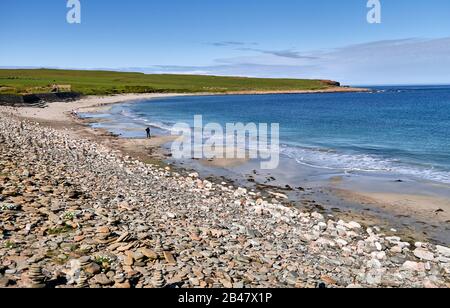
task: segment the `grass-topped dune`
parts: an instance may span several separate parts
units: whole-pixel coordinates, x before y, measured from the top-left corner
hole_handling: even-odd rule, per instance
[[[209,76],[160,74],[151,74],[105,71],[67,70],[41,69],[0,69],[0,94],[33,94],[50,92],[57,86],[63,91],[68,90],[87,95],[102,95],[128,93],[216,93],[287,92],[316,91],[334,89],[340,85],[335,82],[324,80],[287,79],[277,79]]]

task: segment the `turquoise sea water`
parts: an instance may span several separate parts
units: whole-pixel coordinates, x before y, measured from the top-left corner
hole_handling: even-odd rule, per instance
[[[373,93],[360,93],[265,95],[179,97],[159,99],[115,105],[108,113],[94,116],[109,118],[110,122],[98,124],[126,137],[144,137],[145,133],[142,129],[151,124],[158,133],[169,133],[172,125],[177,122],[184,122],[192,124],[194,115],[203,115],[203,122],[217,122],[223,124],[231,122],[280,123],[280,139],[283,157],[310,167],[347,172],[379,172],[450,184],[450,86],[429,86],[425,87],[377,87]]]

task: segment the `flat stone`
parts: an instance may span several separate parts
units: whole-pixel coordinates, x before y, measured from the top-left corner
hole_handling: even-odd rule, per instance
[[[164,253],[163,251],[164,257],[167,263],[171,265],[175,265],[177,263],[172,253],[168,251],[164,251]]]
[[[101,268],[97,263],[91,262],[93,263],[88,264],[84,269],[86,273],[88,273],[92,275],[95,275],[101,272]]]
[[[110,233],[110,229],[108,227],[104,226],[103,227],[99,227],[97,230],[98,233]]]
[[[339,246],[343,247],[348,245],[348,242],[342,239],[337,239],[336,242]]]
[[[140,251],[144,256],[150,260],[156,260],[158,259],[158,255],[155,251],[145,248],[141,248]]]
[[[437,245],[436,248],[437,252],[442,255],[448,258],[450,258],[450,248],[442,246]]]
[[[370,260],[367,264],[367,267],[374,269],[381,269],[382,267],[382,265],[378,259],[374,259]]]
[[[82,236],[75,236],[74,238],[74,242],[78,243],[79,242],[83,241],[86,237],[81,235]]]
[[[393,247],[389,250],[393,253],[401,253],[403,249],[399,246],[395,246]]]
[[[124,265],[128,266],[132,266],[134,264],[134,260],[133,255],[130,251],[129,254],[128,252],[124,258]]]
[[[414,250],[414,255],[418,258],[422,260],[429,261],[433,261],[434,259],[434,254],[426,250],[421,248],[416,248],[418,249]]]
[[[110,280],[106,275],[107,274],[100,273],[94,277],[94,280],[99,284],[103,286],[109,285],[113,284],[113,281]]]
[[[229,289],[233,288],[233,283],[230,281],[225,279],[221,279],[220,282],[222,283],[224,287]]]
[[[335,285],[337,284],[336,280],[328,276],[323,276],[322,275],[321,280],[328,285]]]
[[[414,262],[410,261],[407,261],[403,264],[402,269],[409,271],[424,272],[425,272],[425,264],[423,263]]]
[[[125,282],[121,283],[116,282],[114,286],[114,288],[121,289],[130,289],[131,287],[131,285],[129,281],[123,281]]]
[[[359,223],[352,221],[347,224],[345,225],[350,229],[361,229],[362,227]]]
[[[175,214],[171,212],[167,212],[166,215],[168,218],[172,219],[176,218],[176,214]]]

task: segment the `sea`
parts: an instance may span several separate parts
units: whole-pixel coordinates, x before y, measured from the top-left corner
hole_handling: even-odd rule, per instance
[[[183,96],[128,102],[115,105],[107,112],[81,115],[84,117],[104,119],[92,125],[106,129],[125,138],[145,138],[145,127],[151,126],[154,134],[170,134],[174,124],[182,122],[193,125],[194,115],[202,115],[204,123],[214,122],[224,125],[228,123],[280,123],[280,144],[283,161],[289,161],[289,166],[296,164],[328,173],[356,174],[363,173],[383,174],[398,178],[404,178],[434,182],[446,185],[450,185],[450,86],[386,86],[382,87],[370,87],[374,91],[365,93],[282,94],[272,95],[239,95]]]

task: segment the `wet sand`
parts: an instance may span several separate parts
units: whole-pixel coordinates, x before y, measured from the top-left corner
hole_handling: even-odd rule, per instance
[[[385,210],[388,210],[397,215],[411,215],[426,221],[436,221],[442,223],[450,223],[450,200],[442,198],[416,194],[387,193],[383,192],[374,193],[372,192],[364,192],[344,190],[337,191],[338,195],[343,197],[348,200],[357,203],[364,203],[379,207]]]

